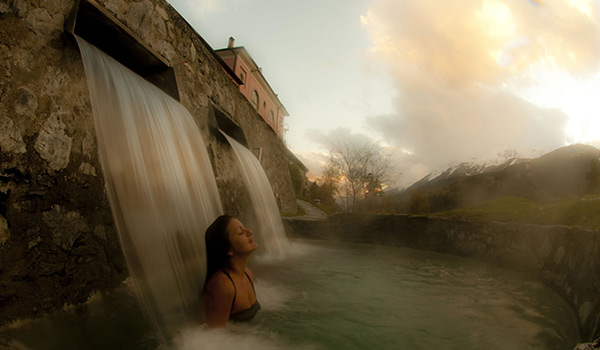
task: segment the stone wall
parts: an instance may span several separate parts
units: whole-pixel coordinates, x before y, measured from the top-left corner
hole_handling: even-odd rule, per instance
[[[73,5],[73,0],[7,0],[0,4],[0,159],[0,324],[18,318],[29,317],[70,304],[86,301],[91,292],[108,290],[121,283],[127,274],[107,197],[104,191],[104,181],[98,158],[94,124],[81,57],[73,36],[63,30]],[[282,211],[296,212],[296,204],[285,155],[285,146],[242,95],[214,57],[210,48],[170,5],[161,0],[108,0],[97,2],[121,22],[174,69],[181,101],[190,111],[203,135],[210,155],[225,210],[246,219],[249,201],[230,147],[210,126],[211,108],[222,110],[243,129],[250,148],[263,148],[263,165]]]
[[[593,232],[574,227],[529,225],[497,222],[481,223],[449,220],[416,216],[353,214],[338,214],[329,217],[326,221],[320,221],[286,218],[284,222],[289,236],[303,238],[340,240],[361,243],[381,244],[430,250],[486,260],[530,273],[554,290],[572,307],[578,321],[583,341],[590,341],[600,335],[600,258],[600,231]]]

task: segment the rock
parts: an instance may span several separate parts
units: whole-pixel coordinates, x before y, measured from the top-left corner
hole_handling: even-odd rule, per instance
[[[82,143],[81,147],[82,151],[82,154],[87,157],[90,158],[95,154],[96,150],[95,142],[94,140],[94,136],[93,136],[88,133],[86,133],[86,135],[83,140]]]
[[[43,219],[52,232],[53,243],[68,251],[73,248],[73,244],[84,232],[88,230],[88,226],[84,218],[79,213],[72,211],[65,212],[59,205],[55,205],[50,211],[43,213]]]
[[[10,237],[10,233],[6,219],[2,216],[0,214],[0,247],[3,246]]]
[[[127,12],[125,20],[129,27],[133,30],[139,35],[141,39],[145,39],[150,31],[152,27],[152,19],[151,15],[153,7],[150,1],[143,1],[141,2],[137,2],[132,4],[128,12]]]
[[[27,10],[27,3],[24,1],[26,0],[15,0],[13,3],[13,7],[15,10],[18,17],[22,17],[26,14]]]
[[[95,168],[90,164],[86,162],[82,162],[79,168],[79,171],[86,175],[90,175],[95,177],[97,176]]]
[[[590,343],[583,343],[577,344],[573,350],[595,350],[600,349],[600,337]]]
[[[28,26],[33,32],[45,35],[55,30],[58,26],[55,19],[52,18],[52,17],[46,9],[36,8],[30,12],[30,13],[26,18],[26,22]]]
[[[107,241],[106,230],[104,226],[102,225],[96,225],[94,229],[94,236],[98,237],[100,239],[105,242]]]
[[[34,148],[42,158],[48,162],[51,169],[57,171],[65,168],[68,164],[72,142],[72,138],[66,135],[64,131],[65,125],[57,116],[53,115],[47,119],[39,133]]]
[[[18,127],[14,125],[14,121],[10,118],[6,116],[0,116],[0,150],[3,152],[10,152],[14,153],[21,154],[26,152],[26,146],[22,138],[21,131]]]
[[[43,239],[39,236],[38,235],[35,239],[31,240],[28,244],[28,250],[30,250],[39,244],[42,240]]]
[[[73,249],[71,253],[72,255],[77,256],[90,255],[94,255],[95,253],[95,251],[92,247],[88,245],[83,245],[85,246],[78,247]]]
[[[166,21],[169,20],[169,17],[166,11],[161,7],[157,5],[155,7],[156,12],[162,19]]]
[[[64,269],[64,264],[62,263],[54,263],[40,262],[39,267],[38,265],[39,270],[38,274],[44,276],[48,276],[59,273]]]
[[[153,25],[157,32],[159,34],[163,37],[166,37],[167,33],[167,27],[164,18],[157,12],[155,12],[153,16]]]
[[[3,1],[0,5],[0,17],[7,16],[13,14],[19,17],[23,17],[27,10],[27,6],[24,0],[14,0],[12,1]]]
[[[121,0],[106,0],[105,3],[106,8],[110,10],[114,13],[121,13],[126,11],[129,6],[128,5],[125,1]]]
[[[7,3],[0,3],[0,16],[4,16],[11,13],[11,9]]]
[[[15,112],[20,115],[30,115],[34,114],[38,106],[37,97],[33,91],[28,88],[23,86],[24,87],[19,88],[18,99],[15,105]]]

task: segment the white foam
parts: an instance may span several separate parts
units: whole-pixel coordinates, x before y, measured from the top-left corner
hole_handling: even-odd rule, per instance
[[[273,334],[267,332],[259,328],[246,325],[235,324],[231,324],[224,328],[212,329],[201,326],[185,329],[174,339],[174,349],[179,350],[224,350],[228,349],[245,350],[281,350],[298,349],[307,350],[307,347],[301,348],[287,344]]]
[[[293,292],[279,285],[273,283],[267,280],[261,279],[257,279],[255,284],[256,292],[259,297],[262,311],[267,311],[280,310],[284,308],[286,303],[293,298]]]

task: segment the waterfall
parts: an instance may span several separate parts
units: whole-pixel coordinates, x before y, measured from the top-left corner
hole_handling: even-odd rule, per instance
[[[201,318],[200,301],[206,270],[204,233],[209,224],[223,212],[213,172],[202,136],[191,115],[184,106],[92,45],[77,37],[86,73],[95,123],[100,161],[104,175],[107,193],[130,273],[134,278],[141,298],[151,319],[159,331]]]
[[[278,207],[271,187],[267,177],[259,161],[251,151],[229,136],[225,132],[220,131],[227,139],[234,151],[238,160],[243,177],[244,182],[250,194],[251,200],[257,220],[258,227],[255,231],[256,239],[260,246],[260,250],[271,256],[280,256],[285,254],[289,247],[289,242],[286,237]]]

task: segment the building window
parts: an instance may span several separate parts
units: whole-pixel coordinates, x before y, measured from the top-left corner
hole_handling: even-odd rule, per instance
[[[269,113],[269,121],[271,124],[274,120],[274,114],[272,110],[270,110]]]
[[[247,78],[247,73],[243,66],[239,66],[238,73],[238,75],[243,84],[245,84],[246,76]]]
[[[255,108],[257,111],[259,107],[259,99],[258,92],[255,90],[252,91],[251,99],[251,103]]]
[[[264,101],[263,104],[263,109],[266,109],[266,101]]]

